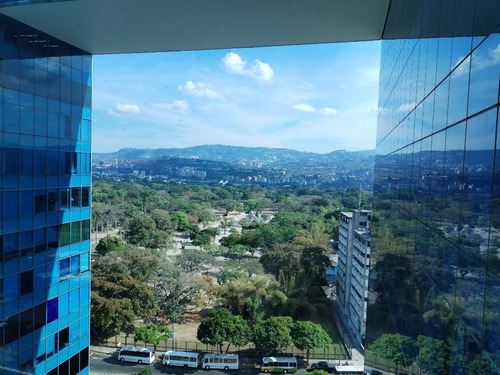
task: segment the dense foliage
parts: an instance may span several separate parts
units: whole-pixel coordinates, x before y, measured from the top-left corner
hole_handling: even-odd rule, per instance
[[[329,240],[338,236],[338,219],[341,209],[354,209],[359,203],[359,189],[350,188],[345,191],[331,191],[305,187],[284,188],[184,185],[153,182],[129,182],[108,180],[95,182],[93,188],[93,230],[95,235],[109,234],[98,241],[96,252],[101,256],[94,259],[92,286],[92,339],[97,341],[122,331],[132,332],[139,318],[144,323],[164,323],[177,320],[188,307],[217,307],[230,309],[230,316],[239,316],[243,337],[234,342],[229,331],[215,335],[201,332],[200,340],[205,343],[241,345],[250,339],[250,331],[246,332],[246,320],[254,327],[253,336],[258,342],[258,326],[277,316],[290,316],[282,319],[320,319],[329,317],[329,302],[324,293],[324,275],[330,264],[329,254],[333,250],[328,246]],[[370,195],[361,191],[363,203],[369,203]],[[309,344],[298,344],[307,349]],[[216,328],[205,327],[206,332]]]

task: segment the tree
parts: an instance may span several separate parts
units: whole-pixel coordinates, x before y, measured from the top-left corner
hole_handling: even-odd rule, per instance
[[[302,245],[326,246],[331,238],[331,234],[327,232],[327,228],[325,224],[321,219],[313,224],[309,230],[303,229],[298,230],[296,235],[293,239],[293,242]]]
[[[329,346],[331,342],[331,339],[326,331],[318,324],[308,321],[298,321],[292,326],[291,333],[293,342],[296,347],[301,350],[307,350],[307,363],[309,363],[309,358],[310,350],[316,348],[324,348]]]
[[[450,358],[451,350],[449,346],[445,341],[426,336],[420,335],[417,337],[418,355],[417,362],[420,368],[424,370],[428,374],[443,374],[448,366],[448,362]]]
[[[160,311],[168,318],[175,322],[182,314],[188,304],[191,304],[202,288],[203,282],[196,274],[185,272],[174,266],[170,265],[161,271],[156,277],[155,284],[156,295]]]
[[[118,237],[110,236],[106,236],[100,240],[96,247],[95,251],[101,255],[105,255],[111,252],[115,252],[116,253],[124,251],[126,247],[125,243],[120,239]]]
[[[293,322],[291,317],[279,316],[281,317],[271,317],[265,320],[263,320],[255,324],[252,328],[252,340],[254,343],[257,350],[261,353],[265,353],[269,355],[274,354],[279,354],[292,344],[291,329]]]
[[[219,294],[222,304],[231,309],[234,313],[241,314],[244,319],[255,320],[260,320],[268,311],[275,311],[285,303],[286,297],[280,289],[280,285],[276,281],[272,275],[261,275],[253,277],[240,277],[225,284],[219,287]]]
[[[394,364],[396,375],[398,372],[398,366],[410,366],[416,359],[414,342],[410,337],[398,334],[384,334],[373,342],[369,348],[377,355],[386,359]]]
[[[92,290],[91,295],[91,337],[92,341],[99,342],[99,340],[104,339],[119,333],[122,328],[131,323],[135,317],[131,301],[127,299],[106,298],[101,296]]]
[[[180,231],[185,231],[190,225],[188,217],[186,213],[177,211],[173,212],[170,216],[171,221],[176,224],[175,225],[176,229]]]
[[[238,346],[242,346],[248,343],[251,334],[251,330],[241,316],[231,314],[227,309],[209,311],[198,327],[197,337],[203,344],[219,346],[219,351],[223,353],[223,344],[228,343],[225,351],[227,353],[231,344]]]
[[[162,341],[167,341],[171,336],[171,330],[169,326],[158,325],[150,323],[137,328],[135,330],[134,342],[141,341],[145,343],[150,344],[154,346],[155,351],[158,344]]]

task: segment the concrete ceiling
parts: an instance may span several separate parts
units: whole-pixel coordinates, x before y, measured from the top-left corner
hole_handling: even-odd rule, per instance
[[[381,39],[387,15],[390,0],[66,0],[55,2],[42,2],[26,5],[13,5],[0,8],[0,12],[32,26],[57,38],[93,54],[127,53],[267,46],[372,40]]]

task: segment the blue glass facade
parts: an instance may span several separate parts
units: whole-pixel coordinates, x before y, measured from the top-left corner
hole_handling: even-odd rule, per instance
[[[405,365],[414,365],[429,374],[500,374],[500,164],[499,103],[500,71],[500,3],[496,1],[392,1],[387,21],[382,49],[375,177],[372,263],[367,334],[367,347],[385,334],[397,334]]]
[[[41,374],[87,374],[89,353],[90,272],[89,267],[90,235],[91,57],[86,53],[5,16],[0,15],[0,200],[0,374],[23,372]]]

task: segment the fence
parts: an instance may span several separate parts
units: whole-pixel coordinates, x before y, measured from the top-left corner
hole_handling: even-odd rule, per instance
[[[370,350],[365,350],[365,365],[389,373],[395,373],[396,366],[391,362],[386,359],[376,355]],[[421,369],[415,364],[411,364],[413,365],[406,367],[398,366],[398,373],[403,373],[415,375],[421,375],[422,373]]]
[[[160,343],[156,348],[158,352],[171,350],[200,352],[205,353],[219,353],[219,347],[204,344],[198,341],[167,340]],[[350,358],[343,344],[341,343],[336,343],[324,348],[310,350],[309,358],[331,360],[345,360]],[[140,346],[153,348],[153,346],[139,341],[134,341],[134,334],[120,334],[98,343],[101,346],[111,347],[136,346]],[[257,351],[252,343],[241,347],[230,346],[229,351],[238,354],[242,357],[251,358],[259,358],[264,355]],[[286,354],[306,358],[307,354],[307,350],[300,350],[293,346],[290,346],[284,351]],[[263,353],[265,355],[270,353]]]

